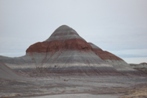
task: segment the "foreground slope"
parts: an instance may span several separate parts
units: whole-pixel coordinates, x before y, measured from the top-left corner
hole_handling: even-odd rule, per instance
[[[8,67],[3,63],[0,63],[0,79],[14,80],[18,80],[23,79],[21,77],[16,74],[13,70]]]

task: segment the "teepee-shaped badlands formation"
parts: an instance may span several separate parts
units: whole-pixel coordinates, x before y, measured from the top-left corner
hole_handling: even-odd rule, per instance
[[[30,46],[26,51],[26,55],[22,57],[16,58],[11,58],[13,59],[8,58],[11,63],[7,62],[6,58],[0,59],[2,61],[6,63],[12,68],[31,68],[46,68],[52,72],[58,72],[62,73],[71,72],[75,73],[80,72],[88,73],[91,72],[95,72],[99,73],[104,72],[108,72],[127,71],[133,71],[125,61],[111,53],[104,51],[93,44],[91,43],[86,42],[82,37],[80,37],[76,31],[70,27],[65,25],[62,25],[54,31],[52,35],[46,40],[42,42],[38,42]]]

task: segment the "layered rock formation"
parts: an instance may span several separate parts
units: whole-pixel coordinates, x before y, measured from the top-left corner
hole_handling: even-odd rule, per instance
[[[122,60],[122,59],[115,55],[107,51],[105,51],[100,48],[92,43],[88,43],[91,45],[92,49],[95,53],[96,54],[102,59],[105,60]]]
[[[51,36],[45,41],[43,42],[39,42],[32,45],[26,50],[27,53],[31,53],[38,52],[36,53],[42,52],[40,53],[52,52],[52,53],[62,50],[71,50],[86,51],[84,52],[91,50],[91,46],[81,37],[77,34],[77,32],[71,28],[65,25],[63,25],[61,26],[55,30]]]
[[[92,51],[92,48],[90,44],[86,42],[83,38],[78,35],[76,31],[69,27],[65,25],[62,25],[53,32],[53,33],[48,39],[43,42],[39,42],[34,44],[29,47],[26,51],[27,56],[28,56],[32,57],[38,67],[42,67],[53,68],[58,69],[58,73],[59,71],[60,73],[61,69],[71,72],[74,70],[74,72],[81,72],[83,68],[84,69],[86,70],[93,71],[93,70],[94,67],[100,69],[100,70],[105,69],[108,71],[115,70],[112,66],[112,65],[107,64],[98,56]],[[60,68],[60,71],[59,69],[57,68]]]
[[[65,25],[62,25],[54,31],[52,35],[46,40],[42,42],[38,42],[30,46],[26,51],[26,55],[21,57],[15,58],[9,58],[3,57],[0,61],[2,61],[6,63],[12,68],[20,68],[18,69],[27,68],[49,68],[47,69],[51,71],[50,72],[64,73],[68,72],[87,72],[85,73],[92,72],[100,73],[103,72],[114,72],[122,70],[124,71],[132,70],[127,63],[120,58],[109,52],[103,50],[91,43],[87,43],[82,37],[80,37],[76,31],[70,27]]]

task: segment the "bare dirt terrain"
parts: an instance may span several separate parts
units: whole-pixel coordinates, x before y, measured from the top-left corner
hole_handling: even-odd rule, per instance
[[[145,83],[147,83],[147,79],[146,77],[136,76],[111,76],[107,75],[97,76],[88,76],[84,75],[86,76],[57,76],[39,77],[35,77],[29,78],[25,81],[24,82],[20,82],[4,80],[4,79],[0,81],[0,97],[3,98],[7,97],[11,98],[15,97],[13,98],[19,97],[17,98],[24,97],[29,98],[29,97],[45,95],[51,95],[70,94],[87,94],[98,95],[103,94],[103,95],[107,94],[111,95],[115,95],[119,96],[123,98],[133,98],[135,97],[127,97],[131,94],[136,94],[133,92],[134,88],[136,88],[135,91],[139,90],[139,91],[141,90],[137,88],[143,87],[145,88],[147,87]],[[140,98],[141,97],[137,97],[135,98]]]

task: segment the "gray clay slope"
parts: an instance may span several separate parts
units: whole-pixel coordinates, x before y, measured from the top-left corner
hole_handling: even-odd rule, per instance
[[[22,80],[22,77],[21,77],[14,72],[13,70],[8,67],[3,63],[0,63],[0,79],[14,80]]]
[[[131,68],[131,66],[126,62],[122,59],[120,57],[120,60],[118,56],[118,59],[116,59],[112,57],[109,58],[111,59],[103,59],[107,64],[111,64],[117,71],[137,71],[135,69]],[[102,50],[103,52],[103,50],[94,44],[93,43],[89,43],[92,47],[94,49]],[[114,57],[117,57],[115,54]]]

